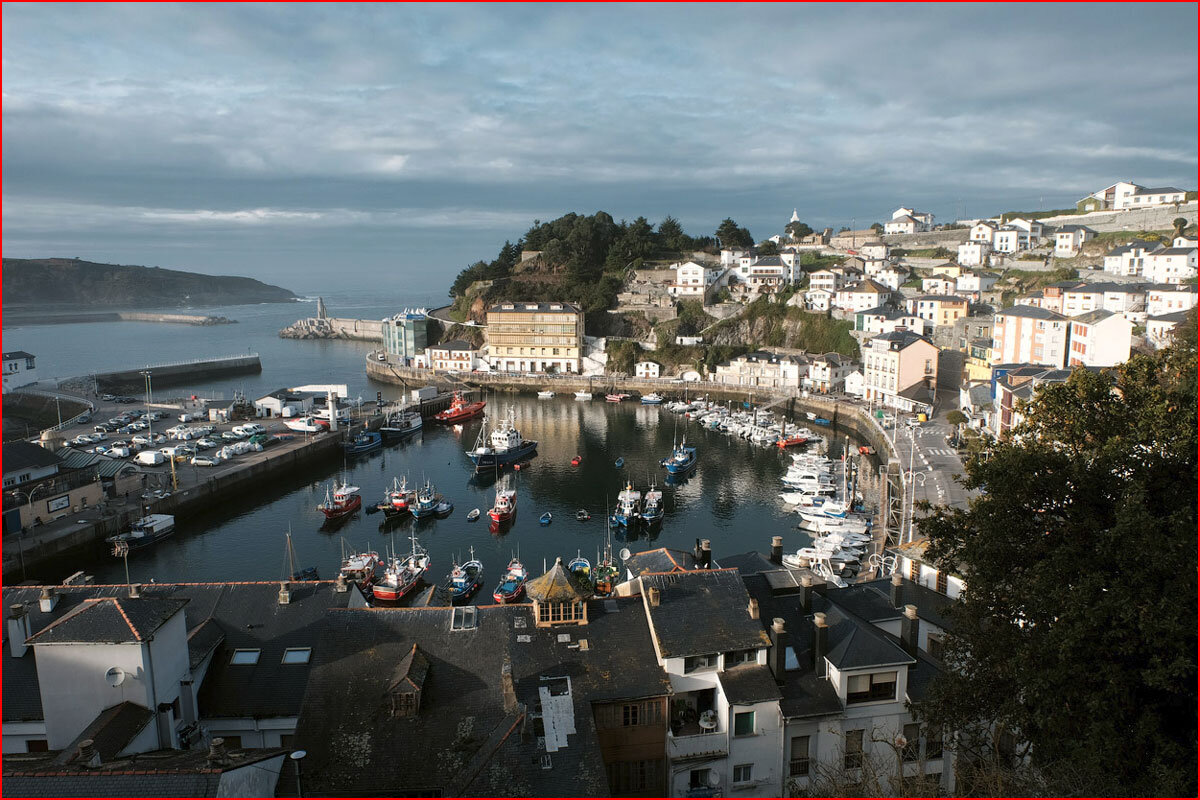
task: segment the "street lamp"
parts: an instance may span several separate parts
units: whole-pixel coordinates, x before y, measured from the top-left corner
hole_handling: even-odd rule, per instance
[[[145,398],[147,429],[147,436],[153,444],[153,439],[152,420],[150,408],[152,383],[151,378],[152,372],[149,370],[144,370],[139,373],[145,378]]]
[[[907,541],[911,542],[913,538],[913,525],[915,517],[915,498],[917,486],[924,486],[928,476],[922,472],[914,473],[911,469],[904,474],[906,491],[909,484],[912,483],[912,493],[908,500],[908,534]],[[902,505],[902,519],[898,538],[900,543],[904,543],[904,509]]]

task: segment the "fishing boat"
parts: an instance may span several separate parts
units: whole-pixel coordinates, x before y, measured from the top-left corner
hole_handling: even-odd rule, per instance
[[[343,444],[346,455],[355,455],[369,452],[382,447],[383,440],[381,434],[377,432],[368,432],[364,431]]]
[[[551,512],[546,512],[539,517],[539,524],[543,526],[547,526],[551,524],[552,520],[552,516]]]
[[[592,400],[593,396],[591,392],[577,391],[574,395],[575,400]]]
[[[325,501],[316,508],[329,520],[338,519],[352,514],[361,507],[361,497],[358,493],[360,487],[352,486],[344,483],[332,492],[332,499],[328,488]]]
[[[524,586],[529,574],[522,564],[515,556],[507,566],[501,580],[493,594],[493,599],[498,603],[516,602],[524,592]]]
[[[642,404],[647,405],[657,405],[662,403],[664,399],[662,396],[656,393],[652,393],[647,395],[643,395],[640,399]]]
[[[465,564],[459,565],[455,562],[448,577],[447,591],[453,605],[466,603],[482,585],[483,577],[483,565],[479,560],[475,559],[472,546],[470,550],[471,558]]]
[[[498,523],[510,520],[515,516],[517,500],[516,490],[505,487],[497,487],[493,506],[488,512],[489,518],[494,522]]]
[[[550,399],[555,396],[555,392],[547,390],[537,392],[537,397],[540,399]]]
[[[575,514],[576,521],[587,521],[591,519],[591,514],[587,510],[583,509],[578,509]]]
[[[571,460],[571,466],[579,466],[582,461],[582,457],[576,454]]]
[[[454,507],[452,503],[446,500],[443,500],[438,503],[435,509],[435,515],[439,517],[444,517],[449,516],[452,512]]]
[[[414,534],[410,536],[412,543],[412,551],[403,560],[393,554],[382,578],[372,588],[375,599],[393,601],[401,599],[416,586],[431,564],[431,559],[428,553],[419,547]]]
[[[392,488],[385,492],[383,502],[377,507],[389,517],[409,513],[411,506],[415,500],[415,491],[408,488],[406,477],[394,478]]]
[[[448,424],[458,423],[477,416],[482,413],[486,405],[486,401],[467,402],[463,397],[461,392],[455,391],[450,406],[433,417],[436,421]]]
[[[362,553],[356,553],[349,556],[344,556],[339,571],[339,577],[347,581],[356,583],[363,589],[370,587],[375,578],[375,573],[379,563],[379,554],[375,551],[367,551]]]
[[[379,430],[385,440],[391,441],[405,438],[422,429],[423,425],[423,419],[420,413],[407,411],[395,412],[388,415],[383,425]]]
[[[661,522],[664,516],[663,497],[661,490],[658,490],[653,483],[647,489],[644,498],[643,508],[641,514],[641,518],[649,525]]]
[[[473,508],[466,516],[467,522],[475,522],[480,518],[481,514],[481,510],[478,508]]]
[[[130,550],[136,550],[150,545],[170,535],[174,531],[175,521],[174,516],[162,514],[150,514],[132,523],[129,531],[117,534],[106,539],[107,544],[114,545],[114,554],[118,554],[116,545],[123,543]]]
[[[510,465],[528,458],[536,452],[538,441],[524,439],[513,423],[513,413],[510,407],[509,414],[485,437],[486,425],[481,429],[474,448],[466,453],[474,464],[477,472]]]
[[[623,457],[619,457],[614,463],[615,468],[619,469],[623,467],[625,463]]]
[[[410,510],[414,518],[421,519],[432,516],[436,513],[438,504],[441,499],[432,483],[426,479],[424,486],[417,492],[416,501],[412,505]]]
[[[686,436],[678,446],[673,449],[672,455],[665,459],[661,463],[671,475],[680,475],[686,473],[694,467],[697,461],[697,451],[695,447],[686,445]]]
[[[617,500],[617,505],[612,518],[613,523],[623,527],[629,527],[635,525],[639,519],[641,500],[641,493],[633,489],[632,484],[628,482],[626,488],[619,493]]]
[[[298,569],[295,564],[296,560],[294,547],[292,542],[290,529],[286,536],[285,558],[288,566],[287,573],[290,577],[289,579],[294,582],[309,581],[315,581],[319,580],[319,574],[317,568],[314,566]]]
[[[591,587],[591,563],[577,551],[577,557],[568,563],[567,568],[576,582],[587,587]]]
[[[607,597],[612,593],[620,576],[620,572],[613,559],[611,548],[611,535],[606,541],[605,548],[602,555],[597,559],[597,563],[593,574],[595,594],[600,597]]]

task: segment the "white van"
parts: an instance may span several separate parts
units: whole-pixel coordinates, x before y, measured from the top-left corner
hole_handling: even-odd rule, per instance
[[[160,451],[148,450],[138,453],[135,459],[136,462],[143,465],[156,466],[164,463],[164,456]]]
[[[265,432],[265,427],[256,423],[246,423],[231,429],[236,434],[248,436],[252,436],[256,434]]]

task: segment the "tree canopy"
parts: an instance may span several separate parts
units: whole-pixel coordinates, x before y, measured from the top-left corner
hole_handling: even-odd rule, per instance
[[[801,221],[790,222],[785,228],[785,231],[794,239],[798,240],[813,233],[813,229],[807,224]]]
[[[967,590],[949,612],[955,624],[945,643],[946,670],[916,709],[928,721],[960,733],[963,752],[985,752],[997,726],[1025,745],[1045,791],[1050,793],[1196,795],[1197,358],[1194,315],[1181,326],[1175,344],[1152,355],[1135,354],[1122,366],[1101,373],[1077,368],[1065,383],[1044,386],[1026,408],[1026,420],[1010,436],[967,462],[964,485],[983,491],[966,510],[939,508],[920,525],[930,544],[928,554],[943,569],[962,570]]]
[[[731,218],[726,218],[719,225],[715,233],[721,247],[726,248],[744,247],[748,248],[753,246],[754,240],[748,229],[741,227]]]

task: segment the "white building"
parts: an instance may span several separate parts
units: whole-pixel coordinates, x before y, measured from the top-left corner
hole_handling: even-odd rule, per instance
[[[991,243],[1000,224],[987,220],[982,220],[971,227],[968,239],[970,241]]]
[[[1180,311],[1186,311],[1197,307],[1197,285],[1188,285],[1161,284],[1145,286],[1145,313],[1152,317],[1158,317]]]
[[[891,289],[872,280],[867,279],[852,287],[845,288],[837,292],[834,302],[836,307],[855,312],[877,307],[886,302],[891,296]]]
[[[926,294],[945,295],[952,295],[956,290],[958,280],[944,275],[934,275],[934,276],[923,278],[921,284],[921,291]]]
[[[921,335],[925,335],[927,328],[927,322],[916,315],[907,311],[894,309],[884,306],[880,306],[875,308],[857,312],[855,316],[855,331],[865,333],[873,336],[884,333],[890,333],[897,330],[909,330]]]
[[[874,240],[863,244],[859,249],[859,252],[864,259],[868,261],[883,261],[887,259],[890,251],[889,245],[879,240]]]
[[[1128,243],[1117,247],[1109,251],[1104,258],[1104,271],[1111,274],[1127,276],[1134,276],[1141,275],[1148,255],[1162,247],[1161,242],[1136,239]]]
[[[1085,226],[1077,225],[1063,225],[1055,232],[1055,248],[1054,255],[1063,258],[1070,258],[1077,255],[1083,244],[1087,241],[1095,237],[1095,232]]]
[[[1178,311],[1173,313],[1147,318],[1146,323],[1146,339],[1149,344],[1156,349],[1164,347],[1171,343],[1177,325],[1186,321],[1189,312],[1183,311]]]
[[[955,281],[955,286],[952,292],[946,293],[972,296],[976,301],[981,293],[991,291],[998,280],[998,275],[988,272],[965,271]]]
[[[898,292],[900,288],[908,279],[909,273],[904,268],[894,265],[876,271],[872,277],[876,282],[889,288],[894,292]]]
[[[474,347],[466,341],[456,339],[451,341],[428,347],[426,352],[432,369],[448,371],[470,372],[475,368],[478,354]]]
[[[804,301],[809,309],[819,311],[827,311],[833,306],[834,293],[824,288],[817,288],[806,291],[804,295]]]
[[[979,241],[968,241],[959,245],[957,249],[957,263],[963,266],[985,266],[989,261],[992,248],[991,243]]]
[[[996,312],[993,328],[992,363],[1018,363],[1031,364],[1061,368],[1067,364],[1067,340],[1071,321],[1057,312],[1035,306],[1019,305]]]
[[[1019,218],[1014,219],[996,229],[993,237],[992,246],[995,251],[1008,254],[1030,249],[1040,242],[1043,227],[1040,222]]]
[[[654,361],[640,361],[635,364],[635,376],[639,378],[658,378],[660,375],[661,365]]]
[[[894,234],[911,234],[924,229],[914,217],[909,215],[903,215],[888,221],[884,225],[884,233],[889,235]]]
[[[893,212],[892,217],[893,222],[907,218],[912,220],[916,227],[915,231],[905,231],[908,232],[926,231],[932,228],[934,217],[931,213],[918,211],[912,208],[906,207],[902,207]],[[891,232],[886,230],[886,223],[885,226],[885,232]]]
[[[313,407],[314,400],[318,397],[325,397],[326,393],[320,391],[289,388],[281,388],[258,398],[253,401],[257,417],[285,417],[304,416],[310,413]],[[343,384],[340,396],[345,397],[346,391]]]
[[[17,351],[3,352],[3,393],[7,393],[12,390],[38,382],[35,356],[24,351]]]
[[[717,383],[750,387],[758,387],[788,389],[799,389],[802,379],[807,374],[810,361],[807,357],[800,355],[789,355],[760,350],[737,357],[724,364],[718,364],[709,379]]]
[[[668,287],[668,291],[672,296],[683,299],[704,299],[709,290],[717,284],[726,268],[701,264],[695,261],[685,261],[675,265],[676,278],[674,283]]]
[[[1147,188],[1131,182],[1119,182],[1079,200],[1078,206],[1081,211],[1125,210],[1177,204],[1185,202],[1186,192],[1174,187],[1161,187]]]
[[[831,393],[838,392],[843,389],[846,377],[857,368],[857,364],[848,358],[837,353],[827,353],[820,356],[814,357],[809,367],[808,374],[802,380],[802,387],[811,391],[821,393]]]
[[[1101,309],[1089,312],[1071,319],[1068,366],[1110,367],[1128,360],[1132,339],[1133,323],[1121,316]]]
[[[841,273],[828,269],[823,269],[812,272],[809,276],[809,288],[814,290],[817,289],[824,290],[831,293],[835,293],[846,284],[844,282],[844,277]]]
[[[861,366],[847,375],[845,379],[844,390],[846,394],[856,397],[862,397],[864,392],[864,378]]]
[[[1156,283],[1181,283],[1186,280],[1197,277],[1197,248],[1193,246],[1173,246],[1157,249],[1150,253],[1146,259],[1142,274],[1147,280]]]

